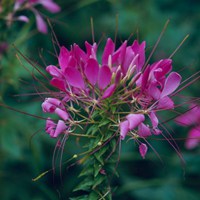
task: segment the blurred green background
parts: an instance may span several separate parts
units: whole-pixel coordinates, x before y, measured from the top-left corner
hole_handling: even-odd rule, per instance
[[[134,34],[130,41],[131,43],[135,37],[147,41],[147,55],[155,43],[166,21],[170,18],[170,23],[152,59],[168,58],[185,36],[190,33],[190,36],[173,58],[174,70],[180,71],[184,79],[199,70],[200,62],[200,38],[199,34],[200,28],[200,2],[196,0],[155,0],[151,1],[145,0],[138,1],[132,0],[79,0],[56,1],[62,8],[60,13],[52,15],[39,7],[40,11],[49,17],[54,30],[60,44],[68,47],[75,42],[83,47],[86,40],[92,42],[90,20],[93,16],[94,23],[95,39],[98,43],[103,36],[115,38],[116,20],[117,15],[117,38],[119,42],[128,39],[130,35]],[[52,167],[52,158],[56,140],[51,139],[44,131],[45,121],[9,110],[0,106],[0,200],[44,200],[67,199],[72,193],[72,187],[80,181],[76,178],[81,167],[75,165],[67,170],[67,165],[62,165],[62,182],[60,179],[59,168],[55,176],[49,173],[34,183],[32,179]],[[145,160],[141,159],[134,141],[122,142],[120,163],[118,167],[119,177],[113,179],[114,190],[113,199],[134,200],[179,200],[198,200],[200,195],[200,148],[189,151],[184,148],[184,140],[175,141],[179,146],[186,164],[182,164],[175,150],[164,140],[149,140],[161,157],[162,162],[151,149],[148,153]],[[1,35],[8,34],[3,37],[9,44],[8,52],[0,56],[0,86],[1,92],[0,101],[22,111],[41,116],[41,98],[38,96],[22,95],[43,90],[31,74],[36,71],[24,59],[15,57],[16,51],[12,46],[13,42],[21,52],[45,68],[41,56],[47,64],[57,64],[52,55],[54,53],[51,30],[46,36],[36,31],[34,17],[30,14],[31,20],[30,24],[16,23],[9,30],[1,29]],[[186,138],[188,129],[175,126],[173,122],[169,122],[169,129],[174,138]],[[66,145],[62,160],[68,159],[76,153],[78,147],[73,141],[69,140]],[[197,82],[184,93],[191,96],[199,96],[199,82]],[[30,72],[25,69],[29,68]]]

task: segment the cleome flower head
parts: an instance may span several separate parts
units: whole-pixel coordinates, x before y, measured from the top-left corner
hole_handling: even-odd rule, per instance
[[[96,136],[101,135],[101,142],[105,142],[108,138],[107,132],[109,132],[110,136],[115,135],[122,141],[128,136],[134,139],[139,145],[139,151],[143,159],[147,152],[146,138],[152,135],[159,135],[161,132],[157,115],[158,111],[173,109],[175,105],[170,95],[179,87],[181,80],[181,76],[177,73],[172,71],[172,59],[163,59],[151,64],[145,63],[145,42],[139,43],[136,39],[131,46],[125,40],[117,50],[115,44],[109,37],[107,40],[100,60],[97,59],[98,47],[96,43],[91,44],[85,42],[85,50],[81,49],[77,44],[72,45],[69,50],[62,45],[58,57],[58,65],[50,65],[46,67],[46,70],[51,76],[50,84],[56,88],[58,92],[51,96],[46,98],[42,104],[42,108],[44,112],[57,116],[58,120],[47,119],[46,128],[46,132],[52,137],[58,137],[63,133],[69,135],[79,127],[87,127],[86,135],[92,134]],[[92,131],[92,126],[98,126],[94,134]],[[145,141],[141,143],[140,139]]]

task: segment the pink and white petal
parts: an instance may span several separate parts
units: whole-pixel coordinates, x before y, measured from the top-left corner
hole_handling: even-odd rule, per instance
[[[109,38],[108,38],[103,52],[102,59],[102,65],[108,65],[108,59],[110,55],[112,55],[115,49],[115,45],[113,41]]]
[[[102,99],[105,99],[110,97],[114,92],[116,88],[116,84],[113,84],[111,85],[107,88],[103,94]]]
[[[56,107],[55,112],[59,117],[65,121],[68,119],[69,119],[69,114],[65,111],[59,108],[57,108]]]
[[[192,128],[189,132],[188,137],[186,141],[185,146],[187,149],[192,149],[198,146],[200,142],[200,126],[199,126]]]
[[[147,145],[143,143],[142,142],[139,146],[139,150],[140,154],[141,155],[144,160],[148,149]]]
[[[120,136],[121,140],[124,140],[126,136],[129,131],[129,124],[128,120],[124,120],[126,121],[121,122],[119,126],[120,126]]]
[[[84,81],[82,76],[80,72],[77,69],[69,67],[65,69],[65,77],[68,83],[72,86],[80,89],[84,89],[85,87]]]
[[[143,123],[141,123],[140,125],[139,123],[138,130],[138,135],[141,137],[145,137],[145,138],[152,135],[149,127]]]
[[[174,107],[174,102],[168,97],[166,96],[160,99],[156,108],[156,110],[164,110],[173,109]]]
[[[59,78],[62,78],[62,72],[60,71],[61,70],[56,67],[57,66],[52,65],[50,65],[46,67],[46,70],[51,76]]]
[[[64,122],[65,121],[59,120],[54,133],[52,137],[57,137],[67,129],[67,127]]]
[[[145,118],[143,114],[130,114],[126,116],[127,121],[128,119],[129,125],[129,130],[133,130],[135,128],[141,123],[145,120]]]
[[[99,70],[99,66],[98,62],[94,59],[90,58],[92,59],[89,59],[85,67],[85,71],[84,72],[86,76],[86,77],[90,83],[94,86],[97,83]]]
[[[160,98],[162,98],[169,95],[170,94],[176,90],[180,84],[181,80],[181,76],[177,73],[175,72],[171,72],[173,73],[170,73],[168,77],[166,79],[163,90],[162,90]]]
[[[105,66],[100,67],[98,78],[98,85],[100,90],[102,90],[106,88],[110,83],[111,82],[112,74],[110,68],[108,66],[104,65]]]
[[[48,30],[46,23],[42,17],[39,13],[35,12],[36,22],[37,27],[38,31],[44,34],[47,34]]]

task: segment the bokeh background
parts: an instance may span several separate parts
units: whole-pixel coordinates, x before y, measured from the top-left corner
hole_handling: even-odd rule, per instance
[[[49,17],[54,30],[60,44],[68,47],[75,42],[83,47],[86,40],[92,42],[90,19],[92,16],[94,23],[95,40],[98,42],[106,37],[114,38],[117,26],[117,42],[127,40],[131,34],[130,43],[136,38],[147,41],[147,54],[149,54],[167,20],[171,19],[169,25],[154,55],[152,60],[169,57],[185,36],[190,33],[190,36],[173,58],[174,70],[180,71],[184,79],[199,70],[200,62],[199,56],[200,52],[200,2],[196,0],[151,0],[143,0],[139,1],[133,0],[66,0],[56,0],[62,9],[59,13],[51,15],[41,7],[37,7],[44,15]],[[56,142],[43,132],[45,121],[20,113],[10,110],[4,107],[0,107],[0,200],[44,200],[68,199],[72,194],[73,186],[79,182],[77,178],[80,167],[76,165],[67,170],[67,165],[62,166],[61,182],[59,172],[54,176],[50,172],[35,182],[31,180],[52,167],[53,152]],[[160,156],[161,161],[151,149],[148,153],[145,160],[141,158],[133,141],[123,142],[122,146],[120,162],[118,167],[119,177],[113,179],[114,191],[113,199],[134,200],[179,200],[198,200],[200,195],[200,147],[190,150],[185,149],[184,144],[188,129],[176,126],[172,121],[167,125],[170,131],[178,144],[183,155],[185,164],[181,160],[173,148],[166,140],[154,140],[150,141]],[[27,56],[34,62],[45,68],[44,59],[47,65],[56,61],[52,54],[54,52],[51,29],[46,36],[36,31],[34,16],[30,13],[26,13],[30,18],[30,24],[15,23],[8,29],[4,28],[2,20],[0,22],[1,40],[6,42],[9,46],[5,53],[0,52],[0,102],[22,111],[36,115],[41,116],[41,100],[40,96],[24,95],[42,90],[38,82],[33,75],[35,71],[27,61],[21,57],[16,56],[17,49]],[[72,141],[68,141],[63,156],[63,161],[73,156],[79,147]],[[184,95],[199,96],[199,81],[185,91]],[[171,114],[167,114],[163,117],[169,118]],[[16,50],[12,44],[16,46]]]

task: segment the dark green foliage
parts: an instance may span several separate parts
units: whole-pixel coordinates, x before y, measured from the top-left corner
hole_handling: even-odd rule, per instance
[[[98,150],[92,153],[82,168],[78,164],[68,168],[70,164],[62,164],[61,169],[62,182],[60,177],[59,164],[55,174],[49,172],[35,183],[31,180],[52,167],[52,159],[53,151],[56,141],[51,139],[44,132],[45,121],[34,118],[0,107],[0,199],[5,200],[53,200],[62,199],[81,200],[98,199],[100,195],[94,190],[104,184],[106,188],[100,188],[103,194],[109,191],[109,183],[113,186],[114,190],[109,192],[105,199],[109,199],[112,193],[114,200],[169,200],[198,200],[200,195],[199,189],[200,185],[200,152],[198,148],[188,152],[184,147],[184,140],[177,140],[186,163],[183,167],[176,153],[168,142],[157,140],[149,141],[161,157],[162,163],[157,157],[153,150],[149,150],[146,160],[142,160],[138,152],[138,146],[132,140],[128,142],[123,141],[119,150],[120,143],[116,149],[117,138],[111,139],[105,149],[103,145],[113,133],[102,129],[110,121],[103,119],[99,125],[89,127],[86,134],[95,136],[101,127],[104,134],[103,139],[99,133],[99,138],[91,141],[90,146],[86,146],[84,140],[76,141],[71,138],[67,141],[63,156],[63,162],[78,152],[82,150],[81,146],[85,145],[84,151],[92,147],[91,151]],[[49,16],[56,34],[61,45],[65,45],[69,48],[70,44],[77,43],[83,46],[85,40],[92,41],[90,26],[90,17],[94,18],[95,41],[99,42],[103,34],[114,39],[116,23],[116,14],[119,14],[118,21],[118,44],[128,38],[130,34],[135,33],[130,42],[138,35],[139,39],[147,41],[147,55],[155,42],[166,20],[170,18],[171,21],[152,59],[168,57],[186,35],[190,34],[189,38],[173,58],[173,65],[175,70],[184,69],[181,74],[185,78],[197,71],[200,64],[199,56],[200,52],[199,46],[200,42],[199,32],[200,28],[200,1],[189,1],[157,0],[149,1],[145,0],[139,1],[128,0],[124,1],[114,0],[102,0],[96,1],[82,0],[58,1],[54,0],[62,6],[62,12],[53,16]],[[52,42],[51,33],[47,35],[38,34],[34,29],[35,23],[33,16],[30,24],[16,23],[10,30],[5,30],[5,23],[0,19],[0,43],[6,39],[9,44],[9,50],[0,55],[0,103],[5,103],[20,110],[40,116],[41,112],[41,97],[27,96],[21,96],[25,93],[37,93],[45,90],[33,78],[32,73],[36,71],[23,59],[19,61],[15,55],[16,51],[12,46],[13,42],[18,49],[45,68],[46,67],[39,57],[39,52],[43,50],[42,56],[47,64],[56,63]],[[188,130],[169,124],[169,130],[174,129],[173,138],[186,138]],[[199,82],[189,88],[184,94],[186,95],[199,96]],[[94,112],[91,118],[98,119],[99,113]],[[100,173],[100,169],[104,169],[108,176]],[[105,163],[104,161],[113,150],[114,152]],[[2,0],[6,6],[12,1]],[[34,134],[38,129],[42,130],[31,139]],[[39,76],[39,80],[47,82],[44,78]],[[121,155],[118,165],[118,151]],[[87,166],[92,159],[93,166]],[[20,97],[15,97],[14,94],[20,94]],[[22,65],[31,71],[26,71]],[[72,192],[76,185],[76,192]],[[116,110],[111,110],[112,114]],[[71,197],[76,195],[80,197]]]

